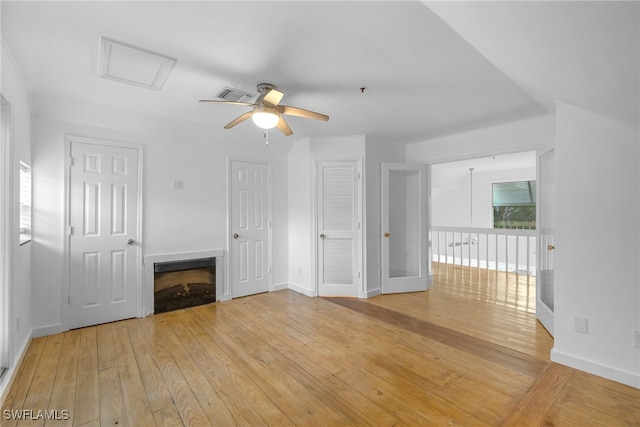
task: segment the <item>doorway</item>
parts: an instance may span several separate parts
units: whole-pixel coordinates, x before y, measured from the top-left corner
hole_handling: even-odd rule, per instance
[[[538,246],[540,257],[537,287],[536,312],[537,318],[553,337],[554,331],[554,259],[553,252],[555,248],[554,243],[555,205],[553,201],[555,190],[554,149],[541,154],[538,159],[539,201],[539,242]]]
[[[69,284],[68,293],[68,320],[70,329],[109,322],[134,317],[141,312],[141,218],[142,147],[112,142],[73,138],[68,140],[69,159],[67,177],[68,210],[67,217],[68,230],[67,251]]]
[[[10,285],[9,281],[10,275],[9,269],[11,264],[10,251],[12,239],[11,232],[11,215],[13,211],[11,202],[10,177],[13,170],[10,163],[11,157],[10,153],[12,128],[12,112],[11,105],[4,97],[0,96],[1,125],[0,130],[0,168],[1,172],[0,177],[0,302],[0,381],[9,367],[10,325]]]
[[[432,164],[431,199],[432,205],[431,244],[433,265],[441,269],[436,273],[461,276],[466,273],[465,280],[486,281],[485,285],[496,304],[532,314],[537,313],[536,292],[539,285],[538,265],[541,255],[539,243],[540,215],[535,212],[540,209],[539,157],[535,151],[528,151]]]
[[[317,202],[316,206],[317,252],[317,272],[318,296],[359,297],[362,278],[362,218],[361,163],[356,160],[345,160],[343,161],[317,161],[316,186]]]
[[[423,291],[429,287],[428,279],[429,265],[427,240],[429,224],[428,205],[428,166],[424,164],[382,163],[382,174],[382,294]]]
[[[230,177],[230,207],[229,211],[231,267],[230,278],[232,298],[240,297],[269,291],[271,284],[271,180],[270,165],[265,163],[231,160],[229,165]]]

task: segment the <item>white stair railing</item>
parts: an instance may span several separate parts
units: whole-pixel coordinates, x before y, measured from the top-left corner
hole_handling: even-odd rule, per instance
[[[438,226],[431,226],[431,244],[432,260],[436,262],[464,266],[511,272],[532,276],[536,276],[536,230],[518,229],[469,228],[461,227]]]

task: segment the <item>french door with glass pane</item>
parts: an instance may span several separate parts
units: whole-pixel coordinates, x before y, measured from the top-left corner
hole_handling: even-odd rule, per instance
[[[393,293],[427,290],[429,266],[427,238],[428,234],[428,207],[427,198],[428,192],[427,165],[382,163],[382,228],[381,233],[382,245],[382,293]]]

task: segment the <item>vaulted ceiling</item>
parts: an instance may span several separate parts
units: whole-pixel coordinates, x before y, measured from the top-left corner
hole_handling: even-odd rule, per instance
[[[478,2],[360,1],[248,2],[244,1],[104,2],[30,2],[2,0],[2,35],[31,92],[34,105],[42,100],[65,99],[110,106],[201,124],[217,130],[247,109],[243,107],[197,103],[200,98],[212,98],[224,85],[254,92],[257,83],[271,82],[286,94],[282,102],[331,115],[329,123],[290,118],[294,138],[308,136],[364,134],[394,141],[414,141],[553,113],[555,101],[566,102],[637,129],[639,110],[639,2]],[[176,58],[177,62],[162,90],[156,91],[99,78],[97,72],[101,36]],[[244,138],[257,132],[251,123],[244,123],[222,135],[229,138]]]

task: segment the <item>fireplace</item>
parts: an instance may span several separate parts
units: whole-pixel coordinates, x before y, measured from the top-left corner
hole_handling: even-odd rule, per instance
[[[205,258],[160,262],[154,263],[154,312],[159,313],[216,302],[216,257]]]

